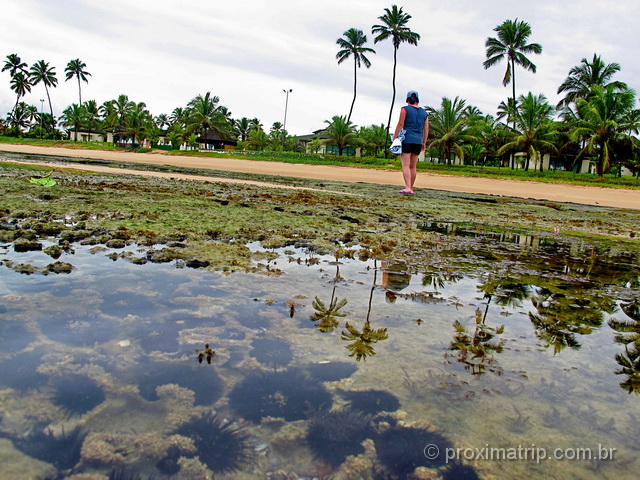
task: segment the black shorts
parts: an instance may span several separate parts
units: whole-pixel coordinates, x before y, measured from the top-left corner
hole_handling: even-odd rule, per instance
[[[408,143],[402,143],[402,153],[409,153],[413,154],[418,155],[421,153],[422,148],[422,144]]]

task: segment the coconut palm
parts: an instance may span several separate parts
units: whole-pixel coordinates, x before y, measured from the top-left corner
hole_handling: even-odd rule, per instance
[[[11,76],[14,76],[16,73],[21,72],[25,74],[27,73],[27,67],[28,65],[24,62],[22,62],[20,57],[16,54],[9,54],[6,58],[4,65],[1,71],[6,71],[8,70]]]
[[[19,102],[14,108],[12,117],[11,122],[12,127],[21,131],[28,128],[30,124],[28,105],[24,102]]]
[[[609,170],[614,153],[616,142],[628,137],[630,133],[638,133],[640,126],[640,115],[635,108],[635,93],[628,88],[622,91],[617,91],[616,86],[610,83],[607,87],[595,86],[589,99],[578,99],[577,104],[578,116],[575,127],[571,134],[572,140],[583,140],[587,143],[578,156],[577,160],[581,159],[584,155],[597,153],[596,172],[601,176]]]
[[[67,107],[63,112],[59,122],[61,127],[69,129],[72,128],[74,131],[74,141],[78,141],[78,129],[85,127],[86,117],[86,110],[81,106],[75,103]]]
[[[162,130],[170,125],[170,121],[168,116],[165,114],[161,114],[157,116],[156,116],[154,120],[157,127]]]
[[[44,84],[52,118],[54,118],[52,106],[49,91],[49,86],[54,88],[57,86],[58,80],[56,76],[55,67],[50,67],[50,63],[43,60],[40,60],[31,66],[30,72],[30,80],[32,85],[35,86],[40,83]]]
[[[262,128],[255,128],[250,131],[248,138],[248,143],[251,148],[255,150],[262,151],[266,148],[270,141],[269,137],[266,133]]]
[[[585,58],[581,59],[581,64],[570,69],[568,76],[560,86],[557,91],[558,94],[565,93],[565,97],[558,104],[557,108],[574,103],[580,98],[589,98],[593,93],[593,88],[596,86],[606,87],[610,85],[617,91],[622,91],[627,87],[624,82],[616,81],[610,82],[612,76],[620,70],[620,65],[616,63],[605,64],[602,60],[600,56],[594,53],[593,58],[590,62]]]
[[[226,130],[226,110],[221,110],[219,104],[219,96],[212,96],[210,91],[203,95],[199,95],[191,100],[188,104],[187,113],[189,126],[193,129],[202,131],[206,140],[209,131],[224,133]]]
[[[495,27],[494,30],[497,34],[497,38],[493,37],[489,37],[486,41],[485,45],[486,49],[486,59],[483,63],[484,68],[487,69],[499,63],[503,60],[506,60],[507,66],[502,82],[505,87],[510,83],[512,84],[512,96],[513,104],[516,105],[516,95],[515,66],[518,65],[536,74],[536,65],[529,60],[526,55],[531,54],[541,54],[542,50],[542,46],[537,43],[533,43],[527,44],[528,38],[531,34],[531,27],[527,22],[515,20],[505,20],[502,24]]]
[[[233,130],[236,137],[241,141],[247,141],[249,133],[254,127],[251,122],[251,120],[246,117],[242,117],[241,119],[233,121]]]
[[[81,92],[81,80],[88,84],[87,76],[91,76],[91,74],[85,70],[86,64],[79,59],[75,59],[68,62],[68,63],[65,69],[66,78],[65,82],[71,79],[75,76],[77,78],[79,91],[79,105],[82,105]]]
[[[408,21],[413,17],[410,14],[403,12],[403,8],[393,5],[391,9],[385,8],[385,14],[377,18],[383,23],[372,26],[372,34],[376,36],[374,40],[374,44],[390,38],[392,40],[394,52],[393,57],[394,58],[392,83],[393,91],[392,100],[386,129],[388,138],[396,91],[395,81],[396,79],[397,51],[402,43],[408,43],[412,45],[416,45],[420,39],[420,35],[410,30],[407,26]],[[385,143],[385,151],[388,140]]]
[[[132,139],[132,146],[135,146],[137,140],[140,140],[147,130],[153,126],[153,118],[149,111],[147,110],[144,102],[137,103],[133,103],[127,113],[124,120],[124,134]]]
[[[553,142],[556,136],[551,119],[555,109],[549,104],[544,95],[535,96],[530,92],[525,96],[519,97],[514,117],[515,130],[513,139],[498,150],[499,155],[509,152],[524,152],[526,156],[525,168],[528,172],[531,158],[539,162],[541,172],[543,168],[542,155],[546,152],[553,152],[558,151]]]
[[[356,98],[357,90],[357,70],[363,64],[370,69],[371,63],[365,54],[370,53],[376,54],[374,49],[362,46],[367,42],[367,38],[363,31],[355,28],[351,28],[343,33],[344,38],[339,38],[335,41],[341,48],[336,55],[339,64],[353,56],[354,64],[354,94],[347,120],[350,121]]]
[[[431,107],[426,107],[429,117],[430,135],[434,138],[431,142],[431,146],[442,150],[447,163],[451,162],[451,153],[463,160],[466,151],[462,148],[462,144],[477,140],[472,131],[472,121],[474,117],[469,115],[470,108],[466,104],[466,100],[456,97],[453,101],[443,96],[440,109],[435,109]]]
[[[10,86],[12,90],[16,93],[16,102],[14,106],[10,115],[9,119],[12,124],[17,123],[15,114],[20,98],[25,96],[27,92],[30,92],[32,85],[29,78],[23,71],[18,71],[12,75]]]
[[[353,144],[357,136],[356,129],[354,125],[343,116],[333,116],[331,120],[327,120],[325,121],[328,125],[324,132],[327,138],[326,143],[337,146],[338,150],[338,155],[342,156],[344,148]]]
[[[97,130],[100,124],[100,110],[95,100],[88,100],[83,103],[82,106],[84,108],[86,115],[86,125],[89,129],[89,141],[91,141],[91,132]]]
[[[369,127],[362,127],[358,133],[358,137],[363,143],[363,145],[369,154],[376,156],[380,150],[384,149],[387,138],[386,130],[384,124],[372,125]]]

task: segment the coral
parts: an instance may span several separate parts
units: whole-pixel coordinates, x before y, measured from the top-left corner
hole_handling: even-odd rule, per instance
[[[352,362],[327,362],[325,363],[317,363],[309,364],[304,367],[307,372],[314,378],[320,381],[325,382],[338,381],[351,376],[358,369],[357,365]]]
[[[389,473],[400,478],[406,478],[413,473],[416,468],[422,466],[432,468],[437,468],[445,465],[444,455],[439,455],[436,459],[427,458],[424,449],[429,445],[436,445],[441,453],[447,448],[452,448],[452,443],[439,433],[419,428],[396,425],[381,433],[374,440],[380,462],[384,465]]]
[[[69,416],[76,415],[83,415],[101,404],[105,399],[105,395],[103,391],[94,380],[84,375],[73,374],[58,378],[53,381],[54,392],[51,399],[52,403],[61,407],[66,410]]]
[[[274,368],[280,368],[285,367],[290,363],[293,358],[293,354],[288,342],[279,338],[273,337],[258,337],[253,340],[251,344],[253,348],[250,355],[255,358],[261,363],[266,366]]]
[[[211,413],[202,417],[194,419],[179,428],[177,433],[192,439],[197,450],[196,454],[202,462],[206,464],[211,470],[217,473],[231,472],[239,469],[246,462],[249,450],[247,441],[249,437],[241,428],[234,424],[223,420],[215,413]],[[172,454],[176,458],[177,451],[173,449]]]
[[[399,400],[393,395],[385,391],[377,390],[367,390],[363,391],[348,391],[342,393],[343,397],[349,402],[352,409],[366,414],[373,415],[384,411],[391,412],[396,411],[400,406]]]
[[[316,458],[334,467],[338,466],[344,462],[346,457],[350,455],[357,455],[365,451],[361,443],[366,439],[372,437],[373,431],[369,418],[363,414],[347,409],[337,411],[321,412],[315,415],[310,419],[307,437],[307,443]]]
[[[229,403],[231,408],[247,420],[258,422],[265,417],[282,417],[288,421],[293,421],[308,418],[312,412],[329,409],[332,403],[331,395],[320,383],[297,369],[289,369],[284,371],[266,372],[255,372],[248,375],[234,387],[229,396]]]

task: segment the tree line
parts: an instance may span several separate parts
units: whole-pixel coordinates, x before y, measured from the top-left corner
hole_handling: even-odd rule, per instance
[[[504,86],[512,85],[512,96],[498,106],[496,115],[486,115],[463,99],[443,97],[439,106],[425,106],[430,115],[429,157],[448,164],[455,159],[474,165],[515,165],[515,153],[519,153],[527,171],[532,163],[543,169],[542,157],[547,153],[554,158],[555,164],[569,171],[586,158],[592,161],[599,176],[624,166],[636,174],[640,169],[640,143],[636,136],[640,127],[640,111],[636,106],[636,94],[625,83],[612,79],[621,67],[616,63],[605,63],[597,53],[570,69],[566,79],[556,90],[565,97],[554,107],[543,94],[516,95],[516,66],[536,74],[536,66],[528,56],[542,54],[542,45],[528,42],[533,30],[527,22],[516,19],[505,21],[494,29],[495,35],[485,39],[486,57],[482,65],[487,69],[504,62],[506,67],[502,82]],[[4,121],[0,119],[0,134],[59,139],[64,134],[56,129],[57,125],[76,133],[80,130],[112,132],[115,137],[134,144],[143,137],[155,143],[163,134],[173,146],[188,145],[196,147],[198,137],[209,138],[211,134],[238,141],[239,148],[252,150],[301,151],[303,147],[296,137],[290,136],[280,122],[275,122],[267,133],[258,118],[235,118],[212,92],[194,97],[186,106],[175,108],[171,114],[151,115],[144,102],[132,102],[126,94],[98,105],[95,100],[82,101],[81,85],[91,76],[81,59],[70,60],[65,69],[66,80],[77,79],[79,102],[68,106],[57,119],[51,105],[50,92],[58,83],[55,68],[41,59],[30,67],[16,54],[9,54],[1,71],[8,71],[12,90],[16,95],[15,105]],[[350,121],[357,95],[357,73],[360,66],[371,67],[370,55],[376,50],[366,46],[367,37],[361,29],[349,28],[336,42],[339,47],[336,57],[339,65],[350,58],[353,62],[353,98],[347,115],[336,115],[325,121],[326,127],[308,146],[311,152],[318,152],[324,143],[334,145],[341,156],[348,147],[361,148],[365,155],[388,156],[389,132],[396,94],[396,71],[399,47],[404,43],[416,46],[422,37],[407,26],[412,17],[399,6],[388,7],[371,28],[375,43],[390,40],[393,45],[392,97],[387,124],[358,127]],[[44,86],[49,106],[49,113],[20,101],[38,83]]]

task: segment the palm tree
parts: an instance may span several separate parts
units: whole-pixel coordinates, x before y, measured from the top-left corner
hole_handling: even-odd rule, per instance
[[[380,150],[384,149],[387,135],[384,124],[372,125],[369,127],[362,127],[358,133],[358,138],[363,142],[363,146],[369,154],[376,156]]]
[[[84,108],[86,115],[86,125],[89,129],[89,141],[91,141],[91,132],[97,130],[100,123],[100,110],[95,100],[88,100],[83,103],[82,106]]]
[[[336,55],[339,64],[353,55],[354,63],[354,93],[347,121],[350,121],[356,98],[357,86],[357,70],[363,64],[370,69],[371,63],[364,53],[371,53],[375,54],[375,50],[362,46],[367,42],[367,38],[363,31],[355,28],[351,28],[343,33],[345,38],[337,38],[336,43],[342,48]]]
[[[498,150],[499,155],[509,152],[524,152],[526,156],[525,170],[528,171],[531,158],[540,161],[540,172],[543,168],[542,156],[544,152],[558,151],[553,142],[555,135],[551,118],[555,110],[548,102],[544,95],[534,96],[530,91],[527,96],[520,96],[517,105],[516,112],[514,113],[515,135],[513,139]]]
[[[24,102],[20,102],[14,107],[13,116],[11,122],[12,126],[20,131],[29,127],[30,122],[29,115],[28,105]]]
[[[240,141],[247,141],[249,133],[254,127],[251,122],[251,120],[246,117],[242,117],[242,118],[233,122],[233,129],[236,136]]]
[[[64,128],[73,128],[74,132],[75,132],[74,139],[77,143],[78,137],[78,130],[84,126],[86,119],[86,111],[83,107],[79,105],[74,103],[65,109],[60,119],[60,125]]]
[[[88,83],[87,76],[91,76],[91,74],[85,70],[86,64],[79,59],[75,59],[68,62],[68,63],[65,69],[66,77],[66,81],[67,81],[74,77],[77,77],[79,92],[79,105],[82,105],[81,94],[81,85],[80,80],[82,80],[86,83]]]
[[[133,102],[124,119],[124,134],[128,136],[132,139],[132,147],[135,148],[136,140],[140,138],[153,124],[153,118],[149,111],[147,110],[144,102],[140,102],[136,104]]]
[[[269,137],[266,133],[262,128],[256,128],[249,131],[248,141],[251,148],[259,151],[263,151],[269,143]]]
[[[627,87],[624,82],[616,81],[610,82],[612,76],[620,70],[620,65],[616,63],[605,64],[602,60],[601,57],[594,53],[593,58],[590,63],[586,58],[581,59],[581,64],[570,69],[568,76],[560,86],[557,91],[558,94],[565,92],[565,97],[558,104],[557,108],[574,103],[580,98],[588,99],[593,93],[593,88],[596,86],[606,87],[610,85],[617,91],[622,91]]]
[[[156,116],[154,120],[157,127],[162,130],[166,127],[170,125],[169,117],[165,114],[161,114],[157,116]]]
[[[188,113],[189,123],[191,127],[197,130],[202,130],[206,141],[210,129],[220,133],[225,130],[226,120],[225,112],[220,110],[219,101],[219,96],[211,96],[211,92],[207,92],[204,96],[199,95],[191,100],[188,104]]]
[[[49,91],[49,87],[56,87],[58,82],[55,71],[55,67],[50,67],[50,63],[43,60],[39,60],[35,64],[31,66],[30,73],[30,80],[33,86],[34,86],[42,82],[44,84],[52,118],[54,118],[52,106]]]
[[[31,87],[32,85],[28,77],[23,71],[18,71],[14,73],[11,79],[11,88],[16,94],[16,102],[14,106],[10,115],[10,122],[15,123],[16,118],[16,114],[15,114],[20,98],[25,96],[27,92],[31,92]]]
[[[324,132],[327,137],[326,143],[337,146],[338,150],[338,155],[342,156],[344,148],[352,144],[357,136],[355,126],[343,116],[333,116],[331,121],[327,120],[324,122],[329,125]]]
[[[511,81],[512,85],[512,95],[513,105],[517,104],[516,103],[515,66],[516,64],[536,74],[536,66],[527,58],[526,54],[541,54],[542,50],[542,46],[537,43],[527,44],[528,38],[531,34],[531,27],[527,22],[515,20],[507,20],[493,29],[498,34],[497,38],[493,37],[489,37],[486,41],[485,45],[486,49],[486,59],[483,63],[484,68],[487,69],[499,63],[506,59],[507,65],[502,84],[506,87]]]
[[[25,74],[27,73],[27,64],[21,61],[21,58],[16,54],[8,54],[7,58],[1,71],[9,70],[10,75],[13,76],[17,73],[21,72]]]
[[[396,91],[395,81],[396,77],[397,52],[401,43],[408,43],[412,45],[416,45],[420,39],[420,35],[412,31],[406,26],[408,22],[412,17],[409,13],[404,13],[402,7],[399,8],[394,4],[391,9],[385,8],[385,14],[377,18],[383,23],[372,27],[372,34],[376,36],[374,40],[374,44],[387,39],[391,38],[393,43],[394,53],[393,75],[392,79],[393,93],[389,116],[386,129],[388,138]],[[387,145],[388,139],[385,143],[385,151]]]
[[[597,86],[593,87],[592,96],[588,99],[578,99],[577,105],[578,115],[576,126],[570,135],[573,140],[583,139],[587,143],[576,159],[579,160],[586,154],[598,153],[596,172],[600,177],[609,170],[617,141],[627,138],[632,131],[637,134],[640,128],[640,116],[635,108],[635,93],[628,88],[623,91],[617,91],[616,86],[611,84],[606,87]]]
[[[432,147],[442,149],[446,163],[450,162],[452,153],[461,159],[465,157],[465,151],[462,147],[463,144],[472,141],[477,141],[477,139],[472,133],[471,129],[473,117],[469,115],[470,107],[466,106],[466,101],[457,97],[452,101],[444,96],[441,103],[441,108],[437,110],[431,107],[425,107],[429,114],[430,122],[429,120],[430,132],[434,138],[431,142]]]

